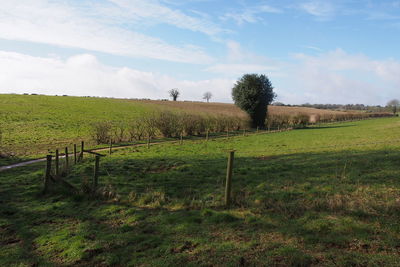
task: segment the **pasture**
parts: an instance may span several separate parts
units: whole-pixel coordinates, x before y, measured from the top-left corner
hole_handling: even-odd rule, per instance
[[[91,131],[95,123],[111,121],[115,124],[124,124],[144,115],[159,111],[188,112],[195,114],[227,115],[242,119],[246,118],[246,114],[232,104],[215,103],[138,100],[84,97],[29,95],[8,95],[0,94],[0,129],[2,138],[0,138],[0,152],[13,155],[13,157],[0,158],[0,166],[33,158],[44,157],[48,152],[84,140],[89,147],[96,147]],[[321,110],[310,108],[286,107],[269,106],[269,112],[273,115],[291,115],[300,113],[309,115],[342,115],[347,113],[336,111]]]
[[[132,147],[115,151],[112,155],[101,158],[99,182],[104,191],[113,193],[111,198],[92,199],[82,194],[71,194],[63,188],[53,187],[48,195],[40,195],[44,171],[43,163],[2,172],[0,182],[0,241],[2,248],[0,252],[0,265],[33,266],[262,266],[398,266],[400,262],[400,179],[400,140],[398,136],[400,121],[397,117],[341,123],[277,133],[222,138],[208,141],[199,140],[151,145],[150,150],[145,147]],[[235,150],[233,182],[233,205],[228,209],[223,206],[223,198],[227,153],[231,149]],[[65,179],[78,187],[93,176],[93,158],[85,157],[84,161],[73,167]]]

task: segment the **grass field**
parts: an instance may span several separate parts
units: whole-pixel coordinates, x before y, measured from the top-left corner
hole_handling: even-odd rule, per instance
[[[105,200],[90,200],[78,195],[72,195],[57,187],[46,197],[40,194],[43,171],[43,164],[2,172],[0,182],[0,245],[0,266],[396,266],[400,266],[400,142],[399,137],[400,121],[397,117],[338,124],[271,134],[263,134],[208,141],[189,141],[182,144],[160,144],[152,146],[149,150],[144,147],[127,148],[101,159],[99,184],[118,194],[117,199]],[[230,148],[236,150],[233,181],[234,205],[229,209],[223,208],[223,191],[227,152]],[[93,159],[87,158],[84,162],[74,167],[66,180],[78,186],[82,180],[91,178],[93,170]]]
[[[49,150],[61,149],[67,145],[69,146],[84,140],[90,148],[95,145],[91,135],[91,128],[93,123],[103,121],[124,122],[129,121],[136,117],[159,110],[183,110],[197,113],[228,114],[240,117],[246,117],[245,113],[235,106],[231,104],[215,103],[158,101],[114,99],[81,97],[32,95],[8,95],[0,94],[0,131],[2,131],[2,139],[0,143],[0,153],[2,149],[9,153],[16,157],[0,158],[0,166],[32,158],[45,156]],[[341,112],[321,110],[309,108],[274,107],[269,108],[271,113],[303,113],[312,114],[341,113]]]

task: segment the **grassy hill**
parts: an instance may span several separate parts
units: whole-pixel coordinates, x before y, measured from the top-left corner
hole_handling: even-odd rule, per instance
[[[72,195],[60,188],[55,188],[48,196],[39,195],[43,173],[43,164],[2,172],[0,182],[0,245],[0,266],[37,266],[301,266],[399,266],[400,228],[400,167],[400,141],[398,137],[400,122],[398,118],[375,119],[278,133],[254,135],[209,141],[186,141],[182,146],[177,143],[159,144],[150,148],[138,147],[123,149],[101,159],[99,182],[104,191],[116,193],[116,199],[102,200],[90,200],[80,195]],[[228,149],[236,149],[233,182],[234,204],[229,210],[223,207],[223,189]],[[93,158],[88,158],[74,167],[66,180],[78,186],[86,179],[90,179],[93,171]]]
[[[142,115],[157,110],[181,110],[198,113],[221,114],[227,114],[245,118],[245,113],[232,104],[192,102],[184,102],[136,100],[84,97],[28,95],[8,95],[0,94],[0,129],[2,133],[2,140],[0,144],[0,148],[19,157],[10,160],[15,161],[45,155],[48,151],[85,140],[89,146],[94,146],[90,131],[93,123],[101,121],[116,121],[125,122]],[[298,112],[311,114],[342,113],[334,111],[320,110],[309,108],[269,107],[270,112],[279,114],[284,113],[293,114]],[[9,162],[3,159],[2,163]]]

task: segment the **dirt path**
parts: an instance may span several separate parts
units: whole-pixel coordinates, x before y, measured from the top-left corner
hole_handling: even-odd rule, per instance
[[[0,167],[0,172],[3,171],[14,168],[26,166],[37,163],[41,162],[46,161],[46,158],[42,158],[38,159],[35,159],[31,160]],[[247,132],[247,135],[252,135],[263,134],[274,133],[293,130],[292,128],[288,128],[290,129],[280,130],[273,130],[268,132],[262,131],[258,132]],[[141,143],[143,144],[137,144],[118,146],[112,147],[113,150],[126,148],[131,147],[137,147],[144,146],[148,145],[145,143]],[[174,143],[179,143],[179,140],[173,140],[169,141],[160,141],[151,143],[152,146],[157,144]],[[104,148],[92,149],[91,149],[87,151],[98,152],[105,151],[109,151],[109,147]],[[215,136],[209,139],[210,140],[228,138],[225,136]],[[186,142],[189,141],[195,141],[202,140],[202,138],[197,139],[185,140]],[[237,136],[241,136],[241,134],[232,134],[231,137]],[[60,155],[60,158],[64,158],[66,156],[64,155]],[[73,157],[73,154],[70,154],[70,157]]]
[[[41,158],[39,159],[35,159],[27,161],[17,163],[5,166],[1,166],[0,168],[0,172],[3,171],[14,168],[21,167],[41,162],[46,161],[46,158]],[[128,145],[118,146],[112,147],[113,150],[118,149],[126,148],[130,147],[143,146],[148,144],[131,144],[133,145]],[[89,151],[95,152],[108,151],[109,151],[109,148],[100,148],[98,149],[90,149]],[[160,143],[176,142],[178,141],[176,141],[167,141],[163,142],[157,142],[150,144],[153,145]],[[61,155],[58,157],[62,158],[65,158],[65,155]],[[73,154],[69,154],[69,157],[73,157]]]

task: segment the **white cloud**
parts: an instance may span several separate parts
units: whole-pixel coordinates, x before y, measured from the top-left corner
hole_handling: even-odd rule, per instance
[[[314,16],[318,18],[318,19],[325,20],[330,18],[334,15],[336,10],[335,9],[334,5],[328,1],[323,1],[317,0],[319,1],[311,1],[300,4],[300,8],[309,14]]]
[[[315,103],[354,103],[377,104],[384,105],[390,98],[398,98],[398,89],[400,86],[400,62],[391,59],[385,60],[373,60],[362,54],[350,54],[340,49],[332,51],[315,56],[300,54],[294,55],[298,61],[292,64],[291,68],[287,70],[292,81],[285,85],[286,90],[285,93],[290,94],[289,98],[280,100],[296,103],[312,102]]]
[[[47,0],[19,0],[18,2],[12,1],[4,1],[0,6],[0,38],[11,40],[18,40],[55,45],[66,47],[71,47],[103,52],[118,55],[149,58],[188,63],[208,63],[213,60],[201,49],[192,45],[175,46],[167,43],[160,39],[149,36],[121,27],[111,19],[121,14],[116,11],[116,15],[109,15],[112,17],[95,16],[99,14],[82,14],[82,10],[77,7],[66,5],[65,2],[51,2]],[[182,18],[179,23],[185,24],[185,19]],[[195,22],[193,22],[190,27],[195,28]],[[101,10],[99,7],[95,10]]]
[[[145,72],[125,67],[117,68],[102,64],[95,56],[88,54],[77,55],[64,60],[53,58],[35,57],[19,53],[0,51],[0,93],[30,93],[87,96],[117,97],[124,98],[148,98],[157,99],[168,98],[168,90],[172,88],[180,88],[182,95],[182,99],[202,101],[202,94],[206,91],[212,91],[214,101],[231,102],[230,91],[235,81],[228,79],[215,79],[196,81],[178,80],[173,77],[150,72]]]
[[[154,21],[170,24],[183,29],[187,29],[192,31],[199,32],[209,35],[214,35],[225,31],[210,21],[203,18],[199,18],[191,16],[185,14],[179,10],[174,10],[163,5],[158,2],[159,1],[149,0],[145,1],[141,0],[108,0],[113,3],[129,14],[131,18],[136,19],[150,19],[154,24]]]
[[[216,64],[206,69],[206,71],[222,74],[236,75],[237,76],[242,75],[246,73],[263,73],[273,71],[277,70],[275,69],[277,68],[259,64]]]
[[[222,20],[233,20],[239,25],[241,25],[245,23],[255,23],[261,21],[262,21],[262,19],[259,15],[263,13],[276,13],[274,14],[282,13],[282,10],[274,7],[269,6],[264,4],[265,5],[261,5],[249,7],[245,7],[243,11],[228,12],[221,17]]]
[[[227,53],[225,62],[213,65],[205,69],[205,71],[216,73],[226,76],[231,77],[237,77],[242,75],[246,73],[264,73],[277,75],[280,68],[280,63],[259,55],[246,51],[241,47],[240,43],[233,41],[226,41]]]

